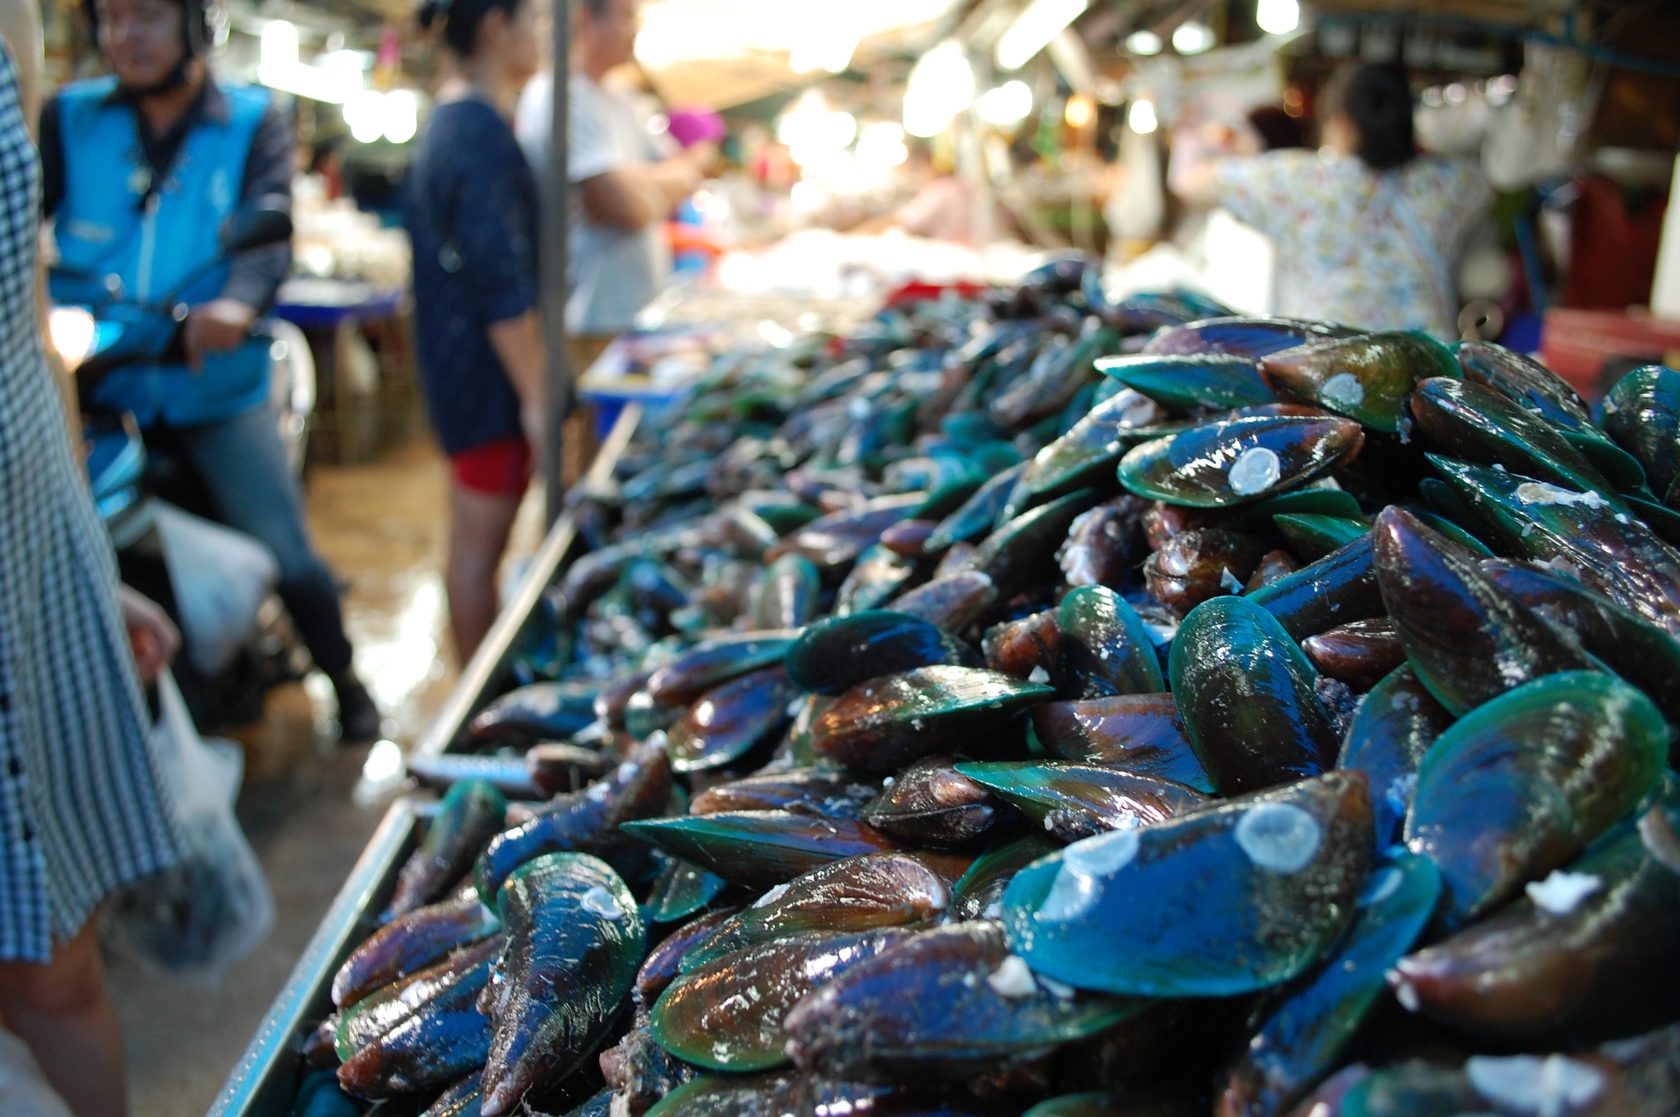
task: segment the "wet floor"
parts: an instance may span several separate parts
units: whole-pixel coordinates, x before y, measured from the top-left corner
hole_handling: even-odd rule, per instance
[[[238,813],[272,885],[278,911],[274,928],[261,947],[209,989],[157,977],[120,958],[112,958],[111,986],[123,1025],[135,1117],[188,1117],[208,1110],[392,799],[390,789],[364,779],[364,769],[389,770],[390,746],[341,749],[329,739],[330,688],[320,676],[271,691],[262,722],[235,730],[247,761]],[[444,464],[424,437],[417,435],[365,465],[311,467],[307,490],[311,526],[322,554],[347,583],[346,626],[356,649],[358,670],[388,716],[387,735],[404,747],[422,736],[456,678],[447,638],[441,569],[446,540]],[[530,553],[540,541],[537,500],[529,500],[515,532],[512,554]]]

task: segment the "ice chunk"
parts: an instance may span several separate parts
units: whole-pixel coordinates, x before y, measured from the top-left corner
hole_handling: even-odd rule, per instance
[[[1038,991],[1033,976],[1024,960],[1011,953],[987,979],[988,984],[994,991],[1007,998],[1020,998],[1034,995]]]
[[[1464,1068],[1471,1084],[1481,1096],[1505,1111],[1537,1117],[1563,1117],[1584,1107],[1601,1093],[1605,1081],[1602,1072],[1588,1064],[1555,1054],[1550,1056],[1471,1057]]]
[[[1602,879],[1595,875],[1556,870],[1542,881],[1528,883],[1525,890],[1529,898],[1541,909],[1553,915],[1566,915],[1573,911],[1583,899],[1591,895],[1602,887]]]

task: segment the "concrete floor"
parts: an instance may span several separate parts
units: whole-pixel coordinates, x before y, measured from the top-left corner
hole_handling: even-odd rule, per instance
[[[278,918],[268,940],[211,990],[155,977],[114,956],[110,961],[112,990],[122,1020],[135,1117],[189,1117],[207,1111],[389,804],[391,792],[378,793],[360,780],[370,748],[339,749],[324,736],[324,678],[272,691],[262,722],[236,731],[247,761],[238,814],[274,888]],[[442,461],[423,437],[415,437],[364,466],[312,466],[307,488],[310,521],[319,549],[349,586],[345,602],[347,628],[357,651],[357,667],[389,718],[386,732],[405,747],[420,737],[454,681],[455,669],[447,644],[441,570],[446,540],[446,478]],[[540,540],[537,501],[531,500],[516,531],[512,554],[529,553]]]

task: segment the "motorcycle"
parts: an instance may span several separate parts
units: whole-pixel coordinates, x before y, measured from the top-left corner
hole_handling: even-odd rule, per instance
[[[159,603],[183,632],[183,651],[174,671],[195,722],[203,729],[257,720],[270,688],[303,677],[309,661],[273,589],[278,576],[272,556],[254,540],[216,522],[210,496],[178,447],[156,437],[148,445],[132,415],[96,404],[97,389],[113,372],[138,365],[183,363],[184,326],[189,310],[180,293],[238,253],[287,241],[293,229],[288,214],[271,208],[236,213],[221,231],[219,250],[162,300],[146,302],[126,297],[114,281],[56,266],[50,270],[49,342],[74,374],[93,500],[112,540],[123,580]],[[269,340],[269,383],[289,464],[301,475],[315,396],[314,367],[307,341],[295,326],[280,320],[262,320],[251,335]]]

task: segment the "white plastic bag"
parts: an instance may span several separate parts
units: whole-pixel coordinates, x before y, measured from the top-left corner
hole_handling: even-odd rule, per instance
[[[255,626],[261,605],[273,591],[280,575],[276,561],[267,549],[248,536],[159,501],[154,512],[179,612],[187,659],[196,672],[214,677],[230,663]]]
[[[159,680],[160,713],[151,736],[160,771],[173,803],[182,846],[180,863],[118,892],[108,907],[107,938],[110,944],[148,969],[183,979],[214,984],[226,969],[250,953],[267,935],[276,917],[273,896],[262,869],[235,816],[233,808],[242,776],[243,758],[237,744],[199,738],[172,676],[166,672]]]

